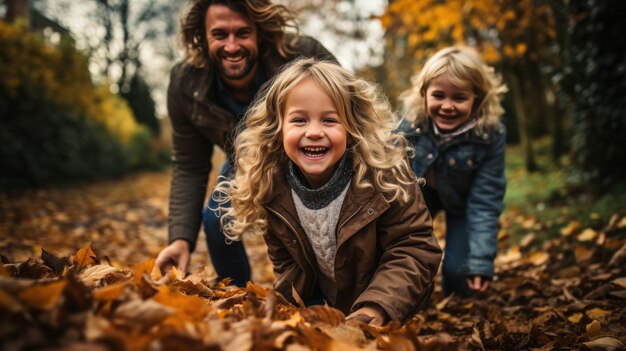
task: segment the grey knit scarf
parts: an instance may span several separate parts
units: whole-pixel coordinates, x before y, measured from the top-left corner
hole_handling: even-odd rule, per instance
[[[352,157],[348,151],[342,157],[330,180],[320,188],[314,189],[309,188],[307,182],[296,165],[290,159],[289,164],[289,171],[287,174],[287,180],[289,185],[296,193],[306,207],[310,209],[320,209],[325,207],[342,192],[347,184],[350,182],[353,176],[352,165]]]

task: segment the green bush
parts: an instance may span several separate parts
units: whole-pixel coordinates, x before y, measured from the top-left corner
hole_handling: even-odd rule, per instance
[[[73,41],[67,38],[56,46],[48,44],[39,36],[21,28],[0,22],[0,78],[0,165],[0,190],[5,191],[18,188],[38,186],[107,177],[118,176],[135,169],[147,167],[156,168],[169,152],[163,147],[156,148],[148,129],[138,124],[124,99],[109,93],[107,89],[93,85],[87,66],[87,59],[75,49]]]

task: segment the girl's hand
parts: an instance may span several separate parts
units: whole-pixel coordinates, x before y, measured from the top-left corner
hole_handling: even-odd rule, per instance
[[[475,275],[467,278],[467,283],[470,289],[474,292],[484,292],[489,288],[490,284],[490,279],[487,278],[479,275]]]
[[[373,304],[369,304],[355,311],[345,318],[348,320],[355,320],[364,323],[376,326],[380,326],[384,323],[387,318],[386,312],[382,308],[377,305]]]

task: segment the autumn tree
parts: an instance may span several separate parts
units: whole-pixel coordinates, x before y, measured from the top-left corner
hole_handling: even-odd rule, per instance
[[[127,0],[90,0],[82,3],[78,6],[68,0],[58,0],[52,4],[42,3],[38,5],[43,12],[74,29],[74,36],[85,45],[90,58],[90,68],[96,79],[111,85],[111,90],[127,99],[131,107],[147,104],[154,98],[145,99],[151,91],[131,92],[132,89],[146,89],[145,85],[137,84],[138,81],[145,81],[145,77],[152,78],[159,76],[153,72],[148,76],[145,68],[147,62],[164,61],[163,67],[169,68],[176,56],[176,46],[173,39],[177,30],[179,13],[182,3],[160,0],[133,1]],[[158,122],[154,107],[146,109],[133,110],[137,120],[146,125],[154,132],[158,132]],[[164,91],[167,82],[165,72],[160,72],[163,79],[151,80],[147,86]],[[68,18],[64,15],[72,9],[82,18]],[[82,31],[76,31],[78,20],[88,23]],[[141,101],[128,100],[140,96],[145,98]],[[148,111],[149,115],[139,115]]]

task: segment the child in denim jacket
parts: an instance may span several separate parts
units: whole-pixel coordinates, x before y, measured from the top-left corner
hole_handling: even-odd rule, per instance
[[[504,111],[501,105],[501,97],[507,90],[491,67],[487,66],[472,48],[456,46],[440,50],[427,61],[422,71],[414,78],[413,87],[402,95],[405,106],[406,118],[403,129],[408,140],[414,146],[415,154],[411,162],[413,170],[418,177],[424,177],[426,181],[423,192],[428,208],[433,216],[442,209],[446,214],[446,243],[443,266],[443,291],[445,295],[455,292],[464,296],[487,290],[494,275],[494,260],[497,250],[498,219],[503,209],[503,201],[506,185],[504,168],[505,148],[505,129],[500,119]]]

